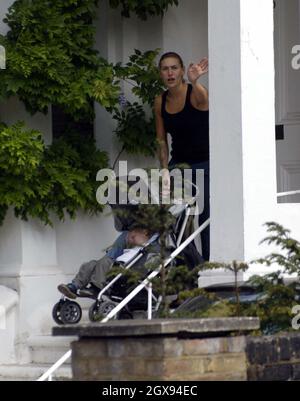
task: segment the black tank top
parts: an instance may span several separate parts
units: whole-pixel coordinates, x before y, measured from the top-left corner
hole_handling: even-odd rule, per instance
[[[176,163],[194,163],[208,161],[209,159],[209,111],[201,111],[193,107],[190,100],[192,85],[188,84],[187,94],[183,110],[174,114],[168,113],[166,110],[166,98],[169,91],[165,91],[162,96],[162,102],[161,113],[164,123],[165,131],[171,135],[172,139],[172,147],[171,154],[172,160]]]

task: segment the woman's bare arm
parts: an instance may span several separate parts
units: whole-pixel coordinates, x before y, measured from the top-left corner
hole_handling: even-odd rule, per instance
[[[158,146],[158,156],[160,163],[161,168],[168,168],[169,148],[168,149],[167,135],[165,131],[163,120],[161,114],[161,112],[162,96],[158,96],[157,98],[156,96],[154,103],[154,107],[156,127],[156,131]]]
[[[190,64],[187,74],[189,80],[192,85],[193,89],[193,94],[196,101],[197,106],[201,106],[207,108],[209,103],[208,91],[204,86],[197,82],[197,81],[200,77],[208,72],[208,60],[209,59],[205,58],[202,60],[197,64]]]

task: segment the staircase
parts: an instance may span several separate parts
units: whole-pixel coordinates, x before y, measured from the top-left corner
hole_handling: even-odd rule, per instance
[[[43,374],[71,348],[71,342],[78,339],[76,336],[72,337],[61,337],[49,335],[40,335],[31,337],[27,342],[29,349],[31,362],[27,364],[10,364],[8,365],[0,364],[0,381],[35,381]],[[72,380],[71,361],[70,357],[61,367],[56,370],[52,377],[52,381],[67,381]],[[88,310],[92,302],[88,299],[77,299],[76,302],[79,302],[82,308],[82,317],[80,323],[89,323]],[[57,325],[53,321],[53,326]]]
[[[9,365],[0,365],[0,381],[35,381],[44,373],[64,354],[69,350],[71,346],[70,343],[78,338],[76,337],[73,338],[69,337],[54,337],[50,335],[45,335],[41,336],[32,337],[28,342],[31,356],[31,363],[27,364]],[[67,381],[72,380],[71,364],[71,360],[69,359],[55,372],[52,378],[53,381]]]

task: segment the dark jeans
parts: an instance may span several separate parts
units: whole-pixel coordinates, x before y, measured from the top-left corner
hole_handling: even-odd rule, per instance
[[[128,246],[127,242],[126,242],[128,231],[123,231],[118,237],[115,241],[111,248],[107,250],[106,255],[115,260],[121,255],[123,254],[125,248],[129,247]]]
[[[107,273],[113,266],[118,257],[124,253],[124,249],[128,247],[128,244],[126,240],[128,231],[123,231],[118,237],[112,246],[100,260],[92,260],[81,265],[79,271],[72,282],[77,288],[81,289],[85,287],[90,283],[101,289],[107,280],[106,277]],[[147,252],[132,266],[132,270],[137,270],[140,274],[145,275],[154,262],[157,266],[160,263],[159,258],[159,244],[156,242],[151,245],[151,249]],[[148,262],[150,267],[146,267]]]
[[[123,231],[118,237],[115,241],[111,248],[107,250],[106,255],[99,260],[92,260],[81,265],[79,271],[75,277],[72,282],[76,287],[81,289],[85,287],[90,283],[101,289],[106,280],[106,275],[113,265],[115,261],[119,256],[123,254],[125,248],[128,246],[126,240],[128,231]]]
[[[204,207],[203,212],[199,216],[198,222],[199,226],[205,222],[209,218],[210,214],[210,203],[209,198],[210,200],[209,187],[209,161],[205,161],[207,162],[193,163],[185,162],[189,165],[193,172],[193,183],[196,183],[196,170],[204,170]],[[210,226],[207,226],[201,233],[202,252],[202,256],[205,261],[209,261],[210,253]],[[174,160],[169,161],[169,169],[176,168],[176,164],[180,164]]]

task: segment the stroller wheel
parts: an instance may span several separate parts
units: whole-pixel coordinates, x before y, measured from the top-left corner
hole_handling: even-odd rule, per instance
[[[117,305],[117,303],[110,301],[105,301],[100,303],[98,302],[93,303],[89,309],[89,318],[91,322],[95,322],[100,320],[109,314]]]
[[[61,307],[60,312],[60,317],[64,325],[65,324],[75,324],[79,322],[81,318],[82,314],[82,312],[81,308],[79,304],[73,301],[68,302],[70,301],[64,303]]]
[[[55,322],[59,325],[60,325],[64,324],[61,318],[60,311],[63,304],[62,300],[61,302],[60,300],[59,302],[55,304],[52,310],[52,316]]]

